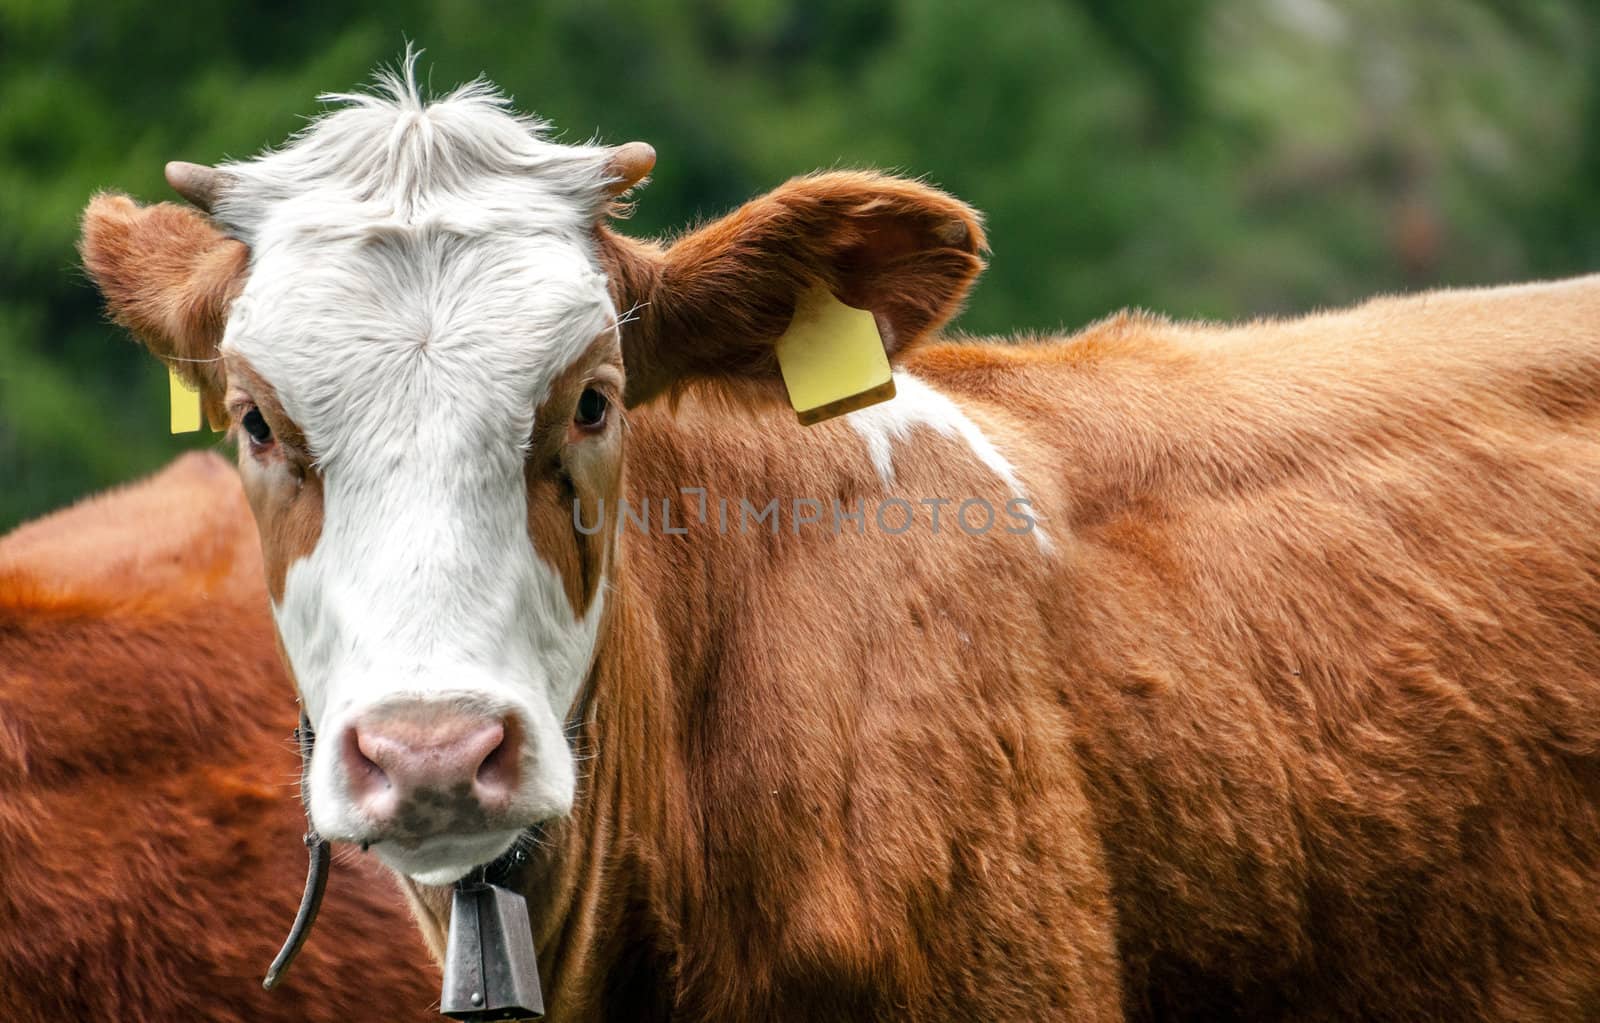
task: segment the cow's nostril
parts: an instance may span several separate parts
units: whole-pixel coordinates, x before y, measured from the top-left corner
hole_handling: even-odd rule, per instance
[[[475,787],[480,799],[491,801],[507,798],[515,786],[517,779],[516,763],[520,745],[520,736],[514,724],[509,722],[503,729],[500,741],[491,749],[478,766],[475,776]]]
[[[351,728],[346,731],[342,750],[345,770],[353,786],[362,789],[374,787],[388,787],[388,778],[382,766],[374,757],[369,745],[371,737],[362,733],[356,728]]]

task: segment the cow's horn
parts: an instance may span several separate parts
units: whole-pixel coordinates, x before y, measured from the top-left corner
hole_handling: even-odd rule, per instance
[[[653,169],[656,161],[656,154],[653,147],[644,142],[634,141],[619,146],[613,149],[606,168],[609,195],[619,195],[636,185]]]
[[[165,164],[165,178],[170,187],[180,195],[198,208],[210,212],[220,193],[225,176],[214,168],[182,161],[172,161]]]

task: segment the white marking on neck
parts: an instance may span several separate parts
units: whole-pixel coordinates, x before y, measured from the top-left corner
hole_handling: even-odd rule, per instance
[[[884,489],[892,492],[896,482],[893,460],[893,443],[907,438],[916,427],[927,427],[944,436],[959,438],[967,445],[977,459],[1006,484],[1015,498],[1028,499],[1027,492],[1012,465],[979,428],[953,400],[905,370],[893,372],[896,390],[895,399],[847,414],[844,418],[862,439]],[[1054,548],[1041,526],[1043,515],[1030,505],[1030,511],[1037,521],[1031,531],[1042,553],[1050,554]]]

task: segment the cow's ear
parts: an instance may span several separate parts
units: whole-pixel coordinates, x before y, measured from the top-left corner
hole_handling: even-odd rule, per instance
[[[250,254],[244,244],[223,234],[206,216],[190,208],[168,203],[142,207],[124,195],[100,194],[91,201],[84,214],[79,247],[84,266],[104,296],[111,318],[134,334],[154,354],[202,392],[208,415],[217,423],[227,382],[217,352],[230,304],[244,283]]]
[[[773,346],[791,322],[797,299],[821,285],[847,305],[872,311],[891,360],[955,315],[982,266],[985,241],[979,215],[967,205],[930,186],[874,173],[832,172],[797,178],[720,219],[687,234],[663,250],[634,247],[623,255],[619,296],[634,315],[623,333],[629,404],[637,404],[689,378],[725,376],[778,376]]]

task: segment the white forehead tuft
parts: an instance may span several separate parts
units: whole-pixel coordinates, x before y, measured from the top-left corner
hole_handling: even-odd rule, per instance
[[[268,226],[291,218],[356,226],[351,217],[413,223],[430,216],[464,217],[467,225],[535,226],[545,230],[587,230],[608,199],[608,149],[594,145],[567,146],[548,141],[545,122],[513,112],[507,99],[485,80],[472,82],[435,101],[424,100],[415,81],[415,57],[409,53],[399,72],[379,73],[373,93],[327,94],[320,99],[336,107],[313,121],[284,147],[250,160],[221,165],[227,182],[216,205],[216,216],[254,247]]]
[[[321,464],[386,458],[372,443],[428,433],[458,456],[496,451],[508,459],[526,436],[550,382],[616,321],[595,248],[593,228],[608,199],[608,150],[598,146],[563,146],[547,140],[542,123],[516,114],[489,84],[477,81],[431,103],[420,96],[409,55],[400,73],[383,75],[374,93],[323,97],[336,105],[283,147],[251,160],[226,164],[215,215],[252,248],[251,275],[231,311],[223,349],[241,354],[275,387],[287,413],[300,425]]]

